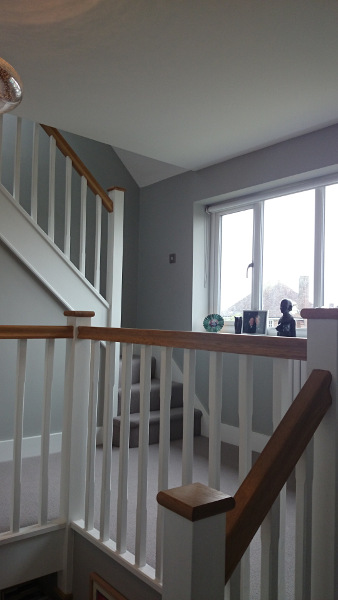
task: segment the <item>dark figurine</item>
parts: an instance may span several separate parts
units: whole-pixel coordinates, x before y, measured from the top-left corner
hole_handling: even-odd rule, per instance
[[[242,330],[242,317],[235,317],[235,332],[236,334],[240,334]]]
[[[280,304],[280,311],[282,312],[283,316],[279,319],[278,324],[276,328],[277,332],[277,336],[292,337],[296,337],[295,321],[290,312],[292,309],[292,302],[288,299],[283,299]]]

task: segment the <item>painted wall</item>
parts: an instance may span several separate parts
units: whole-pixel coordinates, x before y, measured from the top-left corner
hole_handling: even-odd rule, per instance
[[[194,330],[202,329],[203,318],[206,314],[206,293],[204,285],[204,233],[201,224],[201,211],[199,205],[205,205],[285,183],[304,179],[317,175],[338,171],[338,126],[336,125],[206,168],[196,172],[189,172],[141,189],[138,301],[137,326],[143,328],[152,328]],[[271,366],[268,359],[258,359],[256,367],[257,377],[264,382],[264,394],[255,393],[254,421],[256,430],[262,433],[271,433],[271,411],[267,409],[272,388]],[[237,425],[237,411],[235,403],[235,380],[233,374],[236,370],[236,358],[228,356],[225,369],[222,421]],[[197,370],[197,392],[203,404],[207,407],[207,368],[202,359]],[[176,263],[170,266],[168,258],[169,253],[176,253]]]

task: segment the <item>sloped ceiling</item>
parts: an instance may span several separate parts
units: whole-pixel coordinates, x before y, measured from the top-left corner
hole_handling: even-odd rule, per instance
[[[24,81],[24,99],[15,114],[109,144],[115,148],[141,186],[186,170],[196,170],[261,147],[338,122],[338,2],[334,0],[208,0],[54,0],[36,1],[2,0],[0,24],[1,56],[16,68]]]

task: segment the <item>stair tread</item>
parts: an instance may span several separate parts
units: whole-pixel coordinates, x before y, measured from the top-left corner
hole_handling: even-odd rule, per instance
[[[183,414],[183,407],[178,407],[170,409],[170,419],[173,420],[177,419],[182,418]],[[130,413],[130,427],[139,427],[140,413]],[[160,411],[150,411],[149,416],[149,423],[153,423],[160,420]],[[121,415],[117,415],[119,416],[114,417],[114,423],[121,423]],[[195,408],[194,410],[195,416],[201,416],[203,412]]]

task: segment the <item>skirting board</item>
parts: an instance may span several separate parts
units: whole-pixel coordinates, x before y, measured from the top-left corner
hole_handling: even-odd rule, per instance
[[[239,431],[238,427],[225,424],[221,424],[221,441],[232,445],[239,446]],[[262,451],[269,439],[269,436],[255,432],[252,432],[252,451],[260,453]],[[209,420],[204,410],[203,411],[202,425],[201,432],[201,436],[209,437]],[[103,427],[97,427],[96,442],[99,445],[103,443]],[[202,410],[201,405],[197,406]]]
[[[36,436],[32,437],[23,438],[22,443],[22,457],[25,458],[39,456],[41,451],[41,436]],[[5,462],[13,460],[13,440],[6,440],[4,441],[0,441],[0,462]],[[56,453],[61,451],[61,447],[62,433],[53,433],[50,437],[50,453]]]
[[[23,438],[22,453],[23,458],[39,456],[41,447],[41,436],[33,436],[35,437]],[[222,423],[221,428],[221,441],[227,443],[238,446],[239,442],[239,428]],[[0,462],[6,462],[13,460],[13,440],[0,441]],[[252,451],[261,452],[270,437],[256,432],[252,432]],[[61,433],[55,433],[50,435],[50,453],[56,453],[61,451],[61,445],[62,437]],[[208,416],[203,410],[202,427],[202,435],[208,438],[209,430],[209,421]],[[96,440],[98,445],[103,443],[103,428],[98,426]]]

